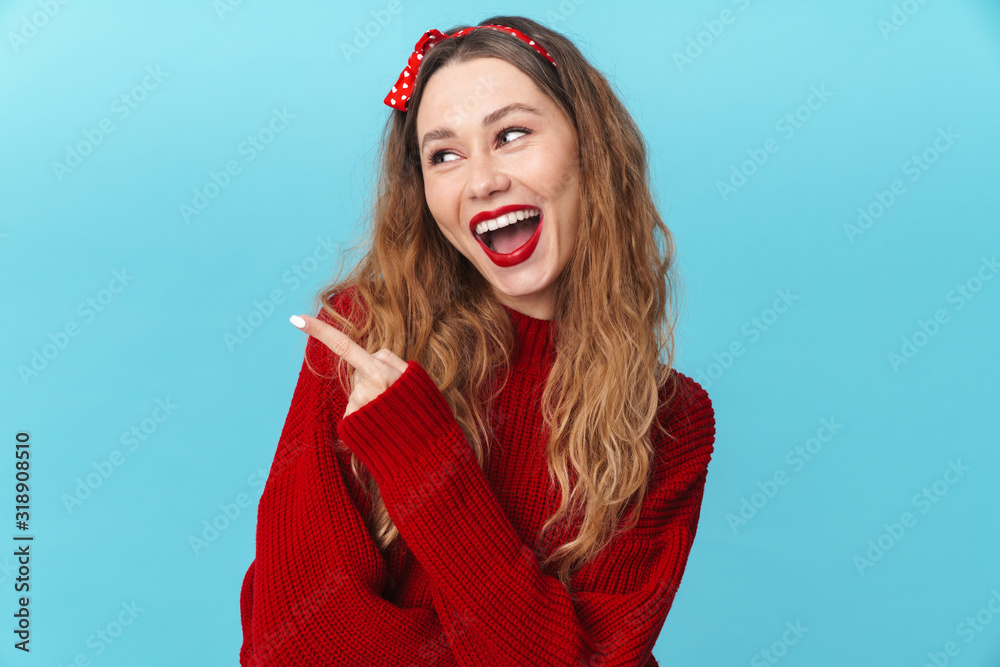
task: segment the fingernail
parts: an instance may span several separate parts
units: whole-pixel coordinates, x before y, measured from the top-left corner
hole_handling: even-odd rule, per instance
[[[306,323],[305,323],[304,319],[296,315],[292,315],[288,320],[295,326],[300,329],[304,329]]]

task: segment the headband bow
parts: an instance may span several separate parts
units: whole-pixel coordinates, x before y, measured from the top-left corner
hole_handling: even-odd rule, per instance
[[[407,67],[403,70],[394,86],[384,99],[384,104],[401,111],[406,111],[410,95],[422,60],[427,51],[434,46],[436,42],[451,37],[460,37],[475,29],[486,28],[508,33],[524,41],[555,66],[559,67],[545,49],[525,34],[513,28],[496,25],[480,25],[463,29],[450,36],[435,29],[427,30],[416,44],[413,52],[409,57]]]

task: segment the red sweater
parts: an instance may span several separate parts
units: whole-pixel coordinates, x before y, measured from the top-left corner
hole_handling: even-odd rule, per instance
[[[478,466],[466,439],[438,387],[420,364],[411,360],[402,376],[378,397],[344,419],[347,400],[336,379],[320,380],[303,364],[258,509],[256,555],[243,580],[240,601],[243,642],[239,659],[242,666],[421,665],[657,666],[651,652],[678,588],[695,535],[715,431],[713,407],[703,387],[678,372],[679,392],[659,416],[676,440],[652,432],[657,458],[637,527],[618,537],[572,577],[576,603],[557,579],[539,569],[540,555],[552,549],[538,545],[539,528],[558,506],[558,487],[549,483],[538,400],[552,359],[554,324],[507,308],[519,337],[510,380],[494,404],[492,458],[485,472]],[[356,453],[374,477],[404,543],[381,554],[364,525],[371,506],[350,470],[350,453],[333,446],[338,438]],[[329,373],[334,353],[309,336],[305,353],[314,366]]]

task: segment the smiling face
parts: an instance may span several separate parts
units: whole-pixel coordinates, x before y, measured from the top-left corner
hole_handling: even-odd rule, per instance
[[[507,62],[496,58],[480,58],[462,63],[450,63],[434,73],[425,85],[418,109],[416,127],[426,202],[442,234],[469,260],[490,283],[498,300],[515,310],[539,319],[553,319],[555,307],[555,282],[570,259],[576,242],[580,199],[578,144],[574,126],[558,105],[544,94],[526,74]],[[514,205],[515,209],[540,209],[542,223],[535,233],[537,245],[529,239],[521,251],[506,256],[490,254],[470,228],[473,217],[484,212],[491,219],[498,208]],[[531,222],[514,225],[528,232]]]

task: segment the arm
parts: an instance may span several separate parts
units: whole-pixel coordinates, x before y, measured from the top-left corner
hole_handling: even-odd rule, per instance
[[[579,598],[574,602],[557,579],[541,572],[534,552],[520,541],[492,491],[444,397],[419,363],[411,361],[403,375],[382,394],[341,421],[337,429],[343,441],[356,452],[377,480],[386,506],[403,538],[431,580],[434,602],[459,665],[641,665],[646,665],[680,582],[694,537],[715,433],[714,414],[707,393],[689,378],[679,375],[681,389],[668,408],[665,425],[677,440],[669,440],[654,430],[654,442],[662,455],[635,528],[612,542],[593,560],[576,573],[572,582]],[[460,633],[450,629],[451,620],[463,616],[473,619]]]
[[[360,502],[345,455],[335,451],[336,425],[348,402],[335,378],[325,380],[312,374],[304,359],[290,408],[258,508],[256,556],[248,569],[241,588],[240,607],[244,641],[240,653],[240,665],[382,665],[425,664],[433,657],[435,665],[454,665],[436,612],[429,608],[397,606],[382,597],[388,574],[385,560],[368,533],[358,506]],[[329,353],[318,340],[309,338],[305,355],[319,371],[330,376]]]

